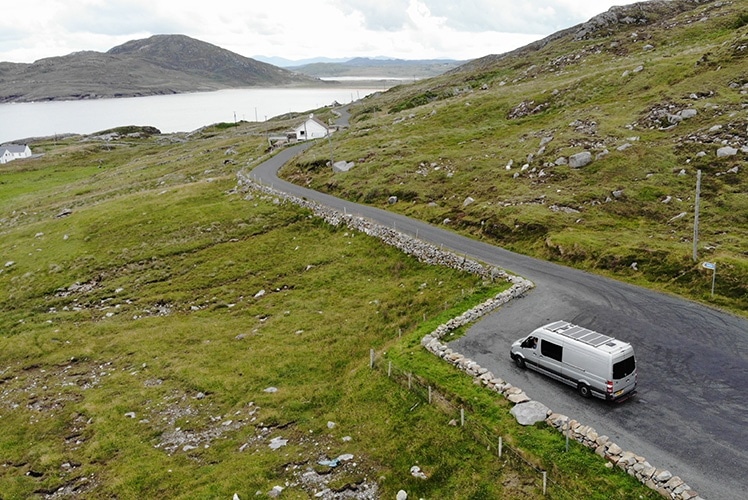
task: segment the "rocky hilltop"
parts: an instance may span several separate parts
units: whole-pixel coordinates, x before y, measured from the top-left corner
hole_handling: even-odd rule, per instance
[[[245,57],[211,44],[182,35],[157,35],[146,39],[129,41],[104,53],[92,51],[77,52],[64,56],[41,59],[31,64],[0,62],[0,103],[143,96],[258,86],[271,86],[324,85],[319,79],[281,68]]]

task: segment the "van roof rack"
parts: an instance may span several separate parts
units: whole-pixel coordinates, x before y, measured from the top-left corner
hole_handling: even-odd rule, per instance
[[[565,321],[558,321],[546,326],[546,329],[565,336],[572,338],[589,345],[596,347],[614,341],[614,338],[586,328],[575,325]]]

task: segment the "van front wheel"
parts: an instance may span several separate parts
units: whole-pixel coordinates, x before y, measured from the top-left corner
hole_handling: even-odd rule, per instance
[[[583,384],[579,384],[577,389],[579,394],[583,397],[588,399],[591,395],[591,391],[589,386],[585,384],[581,383]]]
[[[526,365],[524,358],[518,355],[514,358],[515,363],[518,368],[523,369],[527,366]]]

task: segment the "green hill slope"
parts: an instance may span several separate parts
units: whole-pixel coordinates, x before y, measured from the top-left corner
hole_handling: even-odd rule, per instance
[[[336,158],[358,164],[347,173],[334,173],[324,165],[329,154],[321,146],[284,173],[286,177],[345,198],[383,206],[518,251],[558,261],[743,312],[748,310],[748,112],[748,2],[653,1],[615,8],[585,23],[508,54],[481,58],[438,78],[396,88],[369,98],[354,109],[351,130],[336,139]],[[698,170],[702,173],[699,243],[696,263],[692,259],[695,196]],[[718,268],[715,296],[710,297],[711,273],[700,266],[701,260],[716,261]],[[398,204],[387,205],[391,196],[397,196]]]
[[[394,498],[400,488],[419,498],[541,498],[540,468],[549,470],[550,488],[559,499],[581,492],[588,498],[634,497],[655,498],[656,494],[579,445],[564,455],[562,435],[546,426],[521,428],[508,413],[509,403],[420,348],[420,338],[437,326],[500,291],[504,287],[458,271],[423,264],[365,235],[326,224],[307,211],[260,194],[238,190],[236,172],[264,159],[266,126],[285,131],[294,119],[257,124],[220,124],[189,135],[160,136],[153,128],[125,127],[104,135],[35,142],[34,151],[44,156],[7,163],[0,170],[0,457],[0,495],[5,499],[48,498],[269,498],[282,487],[282,498]],[[496,435],[505,438],[505,458],[496,458]],[[462,408],[471,423],[464,428],[448,424],[459,420]],[[376,370],[370,369],[370,348],[377,352]],[[417,465],[429,480],[410,474]],[[330,110],[314,110],[325,120]]]

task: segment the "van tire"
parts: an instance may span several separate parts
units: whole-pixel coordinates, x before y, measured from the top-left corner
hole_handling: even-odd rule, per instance
[[[526,364],[524,358],[521,356],[517,355],[514,359],[516,366],[521,369],[525,369],[526,368]]]
[[[591,391],[590,387],[586,384],[582,383],[580,383],[577,388],[578,393],[584,398],[588,398],[591,397]]]

